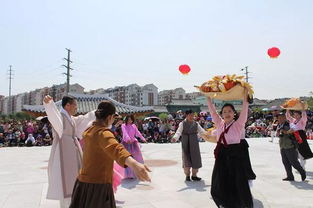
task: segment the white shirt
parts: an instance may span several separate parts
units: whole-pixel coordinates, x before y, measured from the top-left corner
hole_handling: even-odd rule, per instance
[[[28,141],[31,141],[33,145],[35,143],[35,139],[32,135],[30,138],[29,136],[25,142],[26,145]]]
[[[186,118],[184,121],[180,123],[179,122],[179,126],[174,136],[173,135],[173,139],[178,140],[181,135],[183,131],[183,123],[185,120],[186,122]],[[198,136],[206,133],[206,132],[200,125],[197,121],[198,138],[199,137],[201,136]]]

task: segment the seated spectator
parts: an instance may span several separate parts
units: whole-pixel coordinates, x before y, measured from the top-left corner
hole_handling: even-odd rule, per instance
[[[52,144],[52,140],[49,134],[45,134],[47,135],[43,138],[43,144],[46,146],[48,146]]]
[[[16,129],[14,133],[15,134],[15,138],[17,142],[17,144],[19,144],[21,135],[21,131],[20,131]]]
[[[33,134],[35,130],[32,123],[29,122],[27,125],[26,132],[28,134]]]
[[[29,146],[34,146],[36,142],[36,141],[32,134],[28,134],[28,137],[26,141],[25,142],[26,146],[31,147]]]
[[[5,145],[6,141],[5,140],[4,134],[2,133],[0,133],[0,147],[6,146]]]
[[[4,128],[2,124],[0,124],[0,133],[4,134],[2,133],[4,133]]]
[[[43,146],[44,143],[42,135],[38,134],[36,138],[36,143],[35,141],[36,146]]]
[[[23,131],[20,135],[19,145],[18,143],[19,146],[24,146],[25,145],[26,137],[24,132]]]
[[[15,136],[15,134],[14,134],[12,129],[9,129],[7,134],[6,137],[7,142],[8,140],[8,145],[11,146],[16,146],[17,144],[17,140]]]

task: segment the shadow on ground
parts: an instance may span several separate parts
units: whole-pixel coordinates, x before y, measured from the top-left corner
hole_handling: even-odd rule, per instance
[[[308,183],[307,179],[306,181],[300,181],[302,182],[294,181],[293,181],[289,183],[299,189],[308,190],[313,190],[313,185]]]
[[[307,178],[308,179],[313,179],[313,172],[307,171],[306,170]]]
[[[263,203],[259,200],[257,199],[253,199],[254,207],[255,208],[264,208],[264,207]]]
[[[145,183],[141,182],[136,179],[124,179],[121,184],[122,187],[130,190],[134,189],[143,190],[147,190],[145,191],[151,190],[155,189],[154,188],[152,183]]]
[[[204,192],[208,190],[206,189],[211,186],[210,185],[206,185],[204,180],[200,181],[194,182],[193,181],[187,182],[189,181],[185,181],[185,183],[187,187],[181,189],[176,192],[181,192],[186,190],[193,189],[200,192]]]

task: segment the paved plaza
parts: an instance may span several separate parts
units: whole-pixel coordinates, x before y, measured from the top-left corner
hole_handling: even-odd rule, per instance
[[[142,144],[142,150],[146,162],[151,168],[153,172],[151,173],[152,183],[145,183],[125,180],[118,190],[116,196],[117,206],[121,208],[168,208],[172,207],[187,208],[199,208],[216,207],[213,202],[210,196],[210,180],[214,163],[213,152],[215,144],[209,143],[201,143],[201,150],[203,166],[200,170],[199,174],[204,180],[200,182],[190,182],[186,183],[182,168],[180,144]],[[280,180],[286,176],[281,160],[277,138],[272,144],[266,138],[248,139],[250,146],[250,154],[252,165],[257,177],[253,184],[252,190],[255,203],[255,207],[260,208],[313,208],[313,159],[307,161],[307,180],[302,182],[299,174],[294,172],[296,182],[284,182]],[[0,208],[51,208],[59,206],[58,202],[45,199],[47,188],[47,164],[50,151],[50,147],[14,147],[0,149],[1,166],[0,171]],[[313,148],[313,142],[310,141],[311,148]]]

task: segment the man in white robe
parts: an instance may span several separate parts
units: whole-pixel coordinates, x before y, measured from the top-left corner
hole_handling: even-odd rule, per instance
[[[44,107],[49,120],[53,128],[53,141],[48,166],[48,182],[49,182],[47,195],[47,199],[60,200],[60,207],[62,208],[69,207],[73,188],[81,166],[82,154],[82,150],[77,138],[82,138],[82,134],[95,119],[95,112],[93,111],[86,114],[75,117],[74,116],[77,112],[77,103],[75,98],[68,96],[64,96],[62,100],[62,106],[60,112],[50,96],[46,96],[44,99]]]

